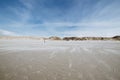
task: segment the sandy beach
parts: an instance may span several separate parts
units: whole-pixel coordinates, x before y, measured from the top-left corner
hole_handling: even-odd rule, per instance
[[[1,38],[0,43],[0,80],[120,80],[120,41],[51,41],[49,40],[44,43],[44,41],[40,40],[2,40]]]

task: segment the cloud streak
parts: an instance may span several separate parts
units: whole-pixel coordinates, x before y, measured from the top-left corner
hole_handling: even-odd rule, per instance
[[[0,36],[17,36],[17,34],[13,32],[5,30],[1,30],[0,28]]]
[[[5,16],[0,16],[0,25],[0,29],[6,30],[13,31],[16,33],[23,35],[27,35],[46,36],[50,36],[54,35],[61,36],[85,36],[108,36],[119,35],[120,33],[120,8],[120,1],[118,0],[57,0],[59,1],[53,0],[16,0],[15,4],[20,3],[17,5],[6,5],[5,10],[4,10],[2,9],[3,12],[8,11],[8,15],[6,12],[6,14],[0,13],[0,14]],[[5,18],[4,19],[4,20],[1,19]]]

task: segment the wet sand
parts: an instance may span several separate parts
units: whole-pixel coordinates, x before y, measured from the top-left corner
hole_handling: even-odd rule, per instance
[[[45,45],[43,41],[35,40],[0,40],[0,80],[120,80],[120,42],[118,41],[46,41]]]

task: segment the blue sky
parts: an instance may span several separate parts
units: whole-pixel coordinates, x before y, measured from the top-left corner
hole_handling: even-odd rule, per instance
[[[4,35],[23,36],[46,36],[44,37],[53,36],[62,36],[60,37],[69,36],[109,36],[120,35],[120,0],[0,0],[0,35]]]

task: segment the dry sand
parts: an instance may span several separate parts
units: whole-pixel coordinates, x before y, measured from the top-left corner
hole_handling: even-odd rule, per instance
[[[0,80],[120,80],[120,42],[116,41],[48,41],[44,44],[42,40],[0,40]]]

